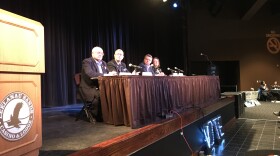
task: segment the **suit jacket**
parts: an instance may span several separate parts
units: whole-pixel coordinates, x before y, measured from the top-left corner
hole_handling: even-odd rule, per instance
[[[112,60],[107,63],[108,69],[110,72],[113,71],[115,71],[119,73],[120,72],[129,72],[127,68],[126,69],[126,64],[122,62],[121,63],[119,66],[114,59]]]
[[[138,65],[142,68],[139,69],[141,73],[142,72],[151,72],[153,76],[154,74],[155,76],[155,72],[152,66],[151,65],[148,69],[147,67],[143,62]]]
[[[82,95],[86,101],[92,101],[94,98],[99,97],[98,82],[98,80],[93,78],[97,78],[99,76],[103,76],[104,74],[109,72],[107,66],[106,62],[102,60],[102,64],[101,66],[103,73],[99,73],[99,70],[95,60],[91,57],[83,60],[82,64],[81,79],[80,87],[82,94]]]

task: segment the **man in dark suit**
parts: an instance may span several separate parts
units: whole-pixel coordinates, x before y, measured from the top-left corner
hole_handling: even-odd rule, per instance
[[[152,61],[153,57],[152,59],[152,55],[148,54],[146,54],[142,63],[141,63],[138,65],[142,68],[139,69],[141,73],[142,72],[151,72],[153,76],[154,74],[155,76],[155,71],[154,71],[152,66],[150,65]]]
[[[118,72],[116,73],[125,72],[129,72],[127,68],[126,69],[126,64],[123,62],[122,61],[124,57],[124,53],[121,49],[117,49],[114,54],[114,59],[108,62],[107,65],[110,72]]]
[[[102,60],[104,54],[102,48],[98,47],[94,47],[92,50],[92,57],[87,58],[83,60],[82,65],[81,78],[80,89],[83,96],[86,102],[90,102],[92,105],[92,113],[94,117],[98,120],[102,120],[101,110],[100,97],[100,93],[98,89],[98,82],[97,77],[109,73],[106,62]]]

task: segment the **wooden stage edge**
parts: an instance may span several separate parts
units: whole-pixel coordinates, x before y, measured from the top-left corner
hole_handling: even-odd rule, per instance
[[[184,127],[223,107],[228,104],[234,102],[234,98],[225,98],[227,99],[222,99],[200,110],[195,108],[185,112],[181,113],[180,116],[175,113],[173,118],[168,119],[164,120],[159,123],[150,124],[144,127],[137,129],[134,131],[130,132],[109,140],[103,142],[76,152],[69,156],[88,156],[92,155],[96,156],[121,155],[128,155],[157,141],[177,131]],[[227,128],[230,123],[234,121],[234,118],[228,122],[223,128]],[[194,151],[197,152],[199,151]]]

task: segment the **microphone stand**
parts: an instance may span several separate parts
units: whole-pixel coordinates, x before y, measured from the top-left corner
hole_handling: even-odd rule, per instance
[[[213,64],[211,60],[210,60],[208,56],[202,53],[200,55],[204,56],[204,58],[205,56],[208,62],[209,62],[212,67]]]
[[[210,65],[210,68],[209,66],[207,71],[208,75],[216,75],[216,67],[209,58],[206,54],[201,53],[200,55],[204,56],[204,58],[205,56]]]

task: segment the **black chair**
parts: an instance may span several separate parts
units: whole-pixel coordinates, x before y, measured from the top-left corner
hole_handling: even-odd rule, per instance
[[[96,121],[92,114],[91,109],[92,111],[92,103],[90,102],[85,101],[84,98],[84,97],[79,87],[81,80],[81,73],[77,73],[74,75],[74,79],[76,86],[76,93],[77,91],[76,96],[77,100],[78,100],[82,101],[83,105],[82,109],[81,110],[78,114],[76,118],[76,122],[77,121],[83,116],[83,113],[85,113],[87,118],[88,119],[90,123],[94,123],[94,125]]]

